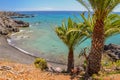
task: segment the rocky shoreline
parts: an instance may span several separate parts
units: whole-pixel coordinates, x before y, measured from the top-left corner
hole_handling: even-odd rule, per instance
[[[120,45],[112,44],[108,44],[110,45],[106,45],[105,44],[104,49],[108,56],[110,56],[113,61],[120,60]]]
[[[21,15],[14,12],[0,12],[0,34],[2,35],[6,35],[13,32],[19,32],[19,27],[29,27],[29,23],[19,20],[15,20],[10,17],[15,16],[25,16],[21,14]]]
[[[21,14],[17,12],[11,12],[1,11],[0,14],[0,16],[4,16],[2,15],[7,16],[8,16],[12,18],[30,18],[35,16],[32,14]]]

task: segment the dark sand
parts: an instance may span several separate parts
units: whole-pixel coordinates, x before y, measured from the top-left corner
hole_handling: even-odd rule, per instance
[[[29,55],[25,54],[22,52],[9,45],[5,37],[0,37],[0,58],[3,59],[12,61],[22,63],[29,64],[33,63],[34,59],[35,58]]]
[[[33,64],[35,59],[35,57],[24,53],[9,45],[7,41],[7,38],[3,36],[0,36],[0,60],[5,60],[9,61],[16,62],[24,64]],[[66,65],[64,65],[52,62],[48,62],[48,66],[56,67],[60,67],[65,69]]]

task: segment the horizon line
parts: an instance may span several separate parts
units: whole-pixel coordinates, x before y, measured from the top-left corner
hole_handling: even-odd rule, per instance
[[[35,11],[39,11],[44,12],[42,11],[46,12],[44,11],[49,12],[56,12],[54,11],[58,12],[56,11],[61,12],[65,11],[68,12],[72,11],[77,12],[89,12],[85,10],[84,11],[82,10],[22,10],[24,11],[20,10],[0,10],[1,13],[1,11],[6,12],[25,12],[29,11],[27,12]],[[120,12],[118,11],[111,11],[114,12]],[[92,12],[94,11],[89,11]]]

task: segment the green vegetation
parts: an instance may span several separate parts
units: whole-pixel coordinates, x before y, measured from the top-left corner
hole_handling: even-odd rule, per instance
[[[100,72],[101,64],[101,60],[103,51],[105,38],[104,39],[105,35],[104,36],[105,32],[104,33],[105,26],[105,21],[107,17],[111,12],[120,2],[120,0],[85,0],[87,1],[83,0],[76,0],[78,1],[82,4],[90,11],[90,7],[88,7],[89,4],[94,12],[93,15],[94,13],[94,24],[92,36],[92,40],[91,51],[88,57],[89,58],[88,61],[88,65],[87,70],[85,76],[85,80],[88,80],[90,76],[92,76],[94,74],[98,74],[99,70]]]
[[[105,20],[105,25],[104,23],[105,27],[104,32],[105,40],[112,36],[113,35],[120,34],[120,15],[118,14],[109,14]],[[85,26],[86,31],[88,35],[86,36],[92,38],[92,36],[94,25],[94,16],[91,17],[89,13],[87,19],[84,15],[84,13],[82,13],[81,16],[83,20],[83,21],[84,22],[79,24]],[[85,59],[85,62],[88,62],[87,56],[88,58],[88,51],[87,53],[88,48],[87,47],[82,50],[81,51],[79,57],[81,56],[85,57],[86,61]],[[81,30],[79,29],[79,28],[75,30],[77,31]],[[87,66],[87,64],[84,65]]]
[[[115,62],[116,66],[116,67],[120,67],[120,60],[118,60]]]
[[[67,24],[63,23],[62,24],[62,25],[55,28],[55,31],[58,36],[67,46],[69,50],[68,56],[68,60],[67,71],[70,72],[72,71],[70,70],[74,68],[74,52],[75,46],[76,46],[81,43],[85,41],[86,39],[90,38],[92,39],[92,43],[91,48],[88,56],[85,51],[86,51],[84,48],[83,52],[82,52],[86,59],[85,64],[84,64],[86,68],[87,65],[87,68],[84,79],[87,80],[92,76],[95,77],[96,74],[104,73],[105,72],[100,72],[101,68],[102,65],[104,70],[104,68],[112,68],[114,64],[115,67],[120,66],[120,61],[114,62],[107,60],[107,63],[103,58],[103,61],[102,59],[102,55],[104,47],[104,43],[106,39],[113,35],[119,34],[120,32],[120,15],[116,14],[111,14],[112,10],[120,3],[120,0],[76,0],[79,2],[87,8],[89,12],[89,14],[87,18],[84,16],[84,13],[80,15],[82,16],[83,22],[77,23],[73,21],[69,18]],[[90,10],[91,8],[94,12],[91,16],[90,12]],[[112,73],[116,73],[115,72],[119,73],[119,71],[116,71]],[[89,6],[91,7],[88,7]]]
[[[74,69],[74,52],[75,46],[81,43],[87,39],[89,37],[84,36],[88,34],[86,32],[83,25],[77,25],[77,23],[73,22],[71,18],[70,19],[69,17],[68,22],[67,24],[63,23],[62,24],[62,25],[55,28],[55,31],[58,36],[67,46],[69,50],[68,57],[68,59],[67,72],[71,72],[72,69]],[[75,30],[79,28],[79,31],[75,31]]]
[[[118,14],[109,14],[105,20],[104,23],[104,34],[105,40],[113,35],[119,34],[120,32],[120,15]],[[83,23],[81,23],[79,24],[85,26],[86,31],[89,36],[88,37],[92,38],[92,35],[94,27],[95,17],[93,16],[91,17],[89,13],[87,18],[83,15],[85,14],[81,14],[82,20],[83,18]],[[79,29],[79,28],[75,30],[77,31],[81,30]]]
[[[101,63],[102,64],[102,67],[103,69],[101,71],[105,71],[109,73],[109,72],[114,72],[115,71],[116,72],[116,71],[120,71],[120,60],[114,61],[111,60],[111,58],[107,54],[104,54]],[[108,71],[104,69],[109,69]],[[119,68],[119,69],[116,69]],[[110,70],[110,71],[109,71]]]
[[[41,58],[36,58],[34,62],[34,66],[35,64],[36,68],[41,68],[39,69],[44,70],[48,68],[47,65],[47,63],[45,59]]]
[[[92,35],[94,27],[95,20],[95,16],[92,16],[91,18],[90,13],[87,18],[83,15],[85,14],[81,14],[81,16],[83,20],[83,22],[79,23],[77,23],[73,22],[69,17],[67,26],[65,23],[62,23],[62,26],[55,27],[57,28],[55,30],[57,34],[68,47],[69,49],[69,53],[74,51],[75,46],[85,41],[86,39],[91,38],[92,38]],[[105,40],[109,37],[113,35],[118,34],[120,33],[120,15],[116,14],[110,14],[106,17],[108,18],[105,18],[104,23],[105,27],[104,25],[104,36]],[[70,67],[68,71],[72,70],[70,69]],[[87,56],[84,57],[87,58]],[[73,60],[74,62],[74,57]],[[68,58],[69,60],[69,57]]]
[[[95,79],[96,80],[103,80],[103,77],[114,74],[120,74],[120,69],[118,70],[117,71],[117,67],[120,67],[120,60],[118,60],[115,62],[114,63],[111,59],[110,61],[110,57],[108,55],[104,54],[101,62],[102,66],[102,70],[98,72],[100,73],[96,74],[93,74],[92,76],[93,80]]]
[[[104,33],[105,39],[109,38],[109,37],[120,33],[120,15],[118,14],[109,14],[105,20],[104,24],[105,23],[104,31],[106,31]]]

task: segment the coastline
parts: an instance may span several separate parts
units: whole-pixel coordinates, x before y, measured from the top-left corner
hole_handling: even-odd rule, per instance
[[[37,56],[33,55],[30,53],[18,47],[11,43],[11,41],[8,37],[7,40],[7,41],[9,45],[18,50],[24,53],[25,54],[29,55],[35,58],[37,58]]]
[[[29,23],[27,22],[25,22],[21,20],[17,20],[12,18],[13,15],[16,19],[17,17],[20,18],[30,18],[30,16],[31,15],[17,13],[15,12],[0,12],[0,17],[1,21],[0,22],[1,22],[0,29],[1,29],[0,34],[0,60],[6,60],[20,63],[29,64],[33,64],[35,59],[35,58],[39,57],[43,58],[41,56],[36,53],[30,53],[20,48],[14,44],[15,43],[11,41],[12,39],[11,40],[11,35],[13,35],[17,33],[15,32],[20,32],[20,29],[18,28],[23,27],[28,27],[29,25]],[[60,65],[65,66],[65,64],[54,62],[56,61],[51,61],[46,58],[45,58],[50,66],[51,64],[53,68],[54,65],[59,66],[57,65],[62,66]],[[33,14],[31,17],[34,17]]]
[[[27,64],[32,64],[35,58],[31,56],[27,55],[20,51],[16,49],[12,46],[8,44],[7,39],[7,37],[5,36],[1,36],[0,39],[0,59],[4,59],[2,60],[6,59],[4,60],[10,60],[10,61],[22,63]]]
[[[5,60],[9,61],[16,62],[24,64],[33,64],[35,59],[36,58],[38,57],[34,55],[33,55],[30,53],[23,50],[16,46],[13,46],[15,45],[11,43],[10,39],[5,36],[0,36],[0,60]],[[66,69],[66,65],[64,64],[51,61],[49,61],[47,60],[48,65],[49,67],[53,67],[54,68],[59,67],[63,69]]]

